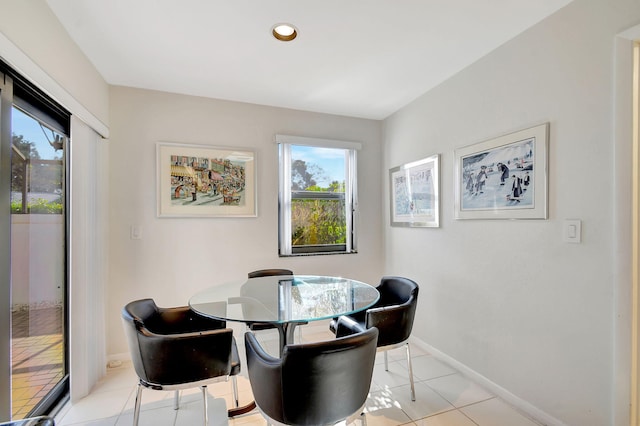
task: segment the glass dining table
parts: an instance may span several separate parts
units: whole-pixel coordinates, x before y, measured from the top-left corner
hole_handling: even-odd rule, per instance
[[[281,275],[275,276],[252,278],[211,287],[192,296],[189,301],[190,308],[197,313],[208,317],[225,321],[241,322],[246,324],[265,323],[271,324],[278,330],[280,355],[287,344],[293,343],[294,329],[300,324],[352,314],[369,308],[379,300],[379,293],[375,287],[359,281],[341,277],[306,275]],[[256,407],[253,401],[247,405],[227,410],[229,417],[246,414]]]
[[[296,326],[304,323],[352,314],[369,308],[379,300],[379,294],[375,287],[362,282],[342,277],[307,275],[281,275],[248,279],[210,287],[192,296],[189,301],[189,305],[192,310],[207,317],[228,321],[242,322],[247,324],[262,323],[272,324],[279,332],[280,354],[287,344],[293,343],[293,334]]]

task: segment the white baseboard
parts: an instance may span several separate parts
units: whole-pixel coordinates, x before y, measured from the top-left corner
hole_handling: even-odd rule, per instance
[[[515,395],[467,366],[416,337],[413,336],[409,339],[411,343],[427,352],[443,363],[458,371],[473,382],[484,388],[505,401],[526,416],[537,422],[547,426],[568,426],[568,425],[536,407],[530,403]]]

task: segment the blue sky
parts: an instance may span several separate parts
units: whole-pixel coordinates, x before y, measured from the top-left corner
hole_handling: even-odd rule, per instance
[[[302,160],[309,164],[315,164],[324,170],[328,178],[327,181],[318,180],[317,183],[319,187],[327,187],[333,181],[343,182],[345,178],[345,150],[330,148],[323,148],[307,146],[294,145],[292,148],[292,156],[293,160]]]
[[[56,154],[55,150],[50,145],[38,122],[18,109],[13,107],[12,114],[12,133],[18,135],[22,135],[26,141],[35,143],[36,147],[41,159],[49,159],[60,158],[61,150]],[[51,130],[45,128],[49,138],[53,140]]]

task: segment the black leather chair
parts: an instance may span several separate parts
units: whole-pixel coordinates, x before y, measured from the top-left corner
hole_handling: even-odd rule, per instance
[[[380,299],[374,306],[365,311],[354,314],[347,318],[365,328],[374,327],[379,329],[378,351],[384,351],[385,368],[388,372],[388,360],[387,351],[404,345],[406,349],[408,371],[411,388],[411,399],[415,402],[415,391],[410,349],[408,340],[412,331],[417,303],[419,287],[415,282],[407,278],[390,276],[382,278],[377,288],[380,293]],[[330,324],[330,330],[336,334],[336,322],[335,318]]]
[[[0,426],[54,426],[55,424],[53,418],[46,416],[40,416],[18,420],[15,420],[7,422],[0,422]]]
[[[370,387],[375,359],[378,330],[374,328],[364,330],[357,326],[341,337],[333,340],[301,344],[292,344],[285,347],[281,358],[275,358],[265,352],[252,332],[245,333],[245,343],[249,378],[257,407],[270,424],[303,425],[326,425],[333,424],[346,420],[347,425],[362,413]],[[342,322],[338,320],[340,331]]]
[[[248,273],[248,279],[257,278],[271,276],[290,276],[294,275],[292,270],[284,269],[277,269],[264,269],[253,271]],[[277,328],[273,324],[267,323],[249,323],[248,328],[252,331],[257,331],[271,329]]]
[[[269,276],[288,275],[293,275],[293,271],[286,269],[264,269],[260,270],[253,271],[248,273],[248,278],[256,278]]]
[[[174,408],[178,410],[180,390],[195,387],[201,387],[204,401],[204,424],[208,425],[207,398],[207,384],[232,378],[235,405],[238,406],[238,396],[235,376],[240,373],[240,362],[234,337],[224,321],[215,320],[196,314],[189,307],[159,308],[152,299],[142,299],[127,304],[122,311],[122,317],[134,367],[139,379],[134,412],[134,425],[138,425],[142,389],[147,388],[158,390],[175,391]]]

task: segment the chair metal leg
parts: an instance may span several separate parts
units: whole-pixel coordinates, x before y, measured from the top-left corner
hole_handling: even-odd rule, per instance
[[[388,351],[384,351],[384,357],[385,371],[388,371]]]
[[[208,409],[207,386],[205,385],[201,387],[203,396],[204,416],[204,426],[208,426]]]
[[[174,410],[178,410],[179,409],[180,391],[178,390],[176,390],[174,394]]]
[[[141,402],[141,396],[143,388],[143,386],[139,383],[138,383],[135,402],[134,411],[134,413],[133,426],[137,426],[139,421],[140,410]]]
[[[412,363],[409,343],[407,341],[406,346],[407,362],[408,366],[408,370],[411,388],[411,400],[413,401],[417,400],[415,398],[414,377],[413,376]]]
[[[232,380],[233,398],[234,396],[235,407],[238,408],[239,406],[239,400],[238,393],[237,380],[236,376],[232,376],[231,378]]]
[[[360,416],[361,421],[363,426],[367,426],[366,415],[364,411],[363,411]]]

